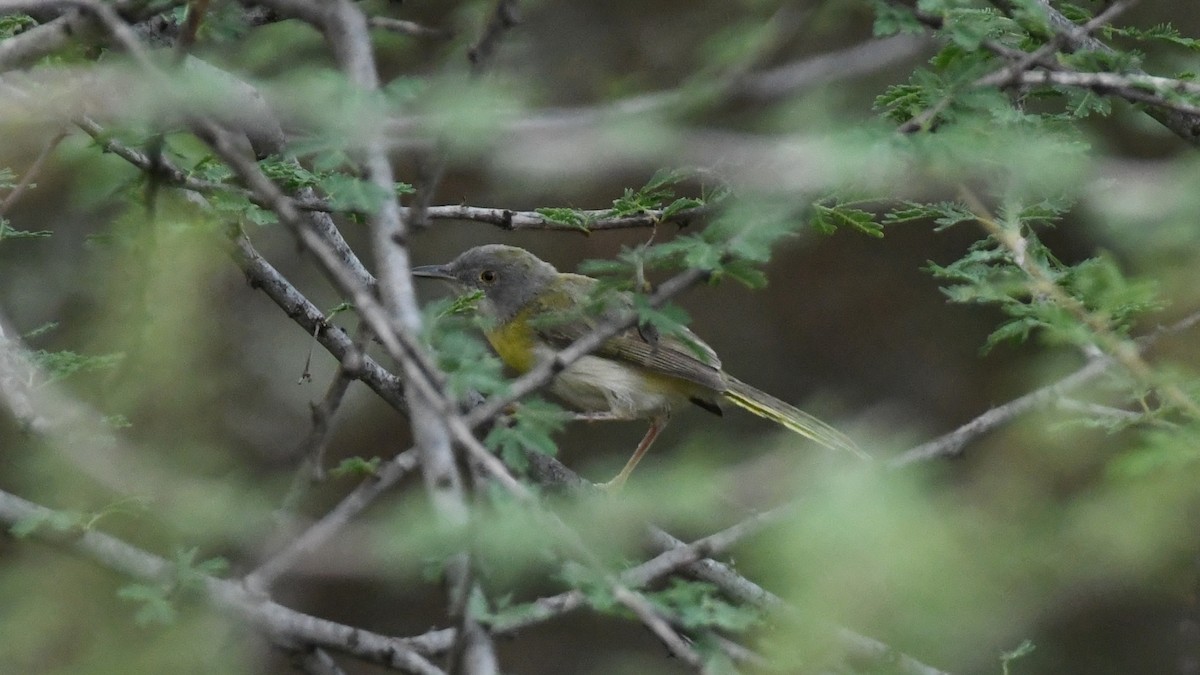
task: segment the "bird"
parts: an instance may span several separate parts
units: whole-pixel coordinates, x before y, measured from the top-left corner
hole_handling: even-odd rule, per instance
[[[547,385],[550,395],[574,411],[578,420],[649,420],[650,427],[620,472],[602,487],[620,490],[666,425],[673,412],[691,403],[720,416],[720,402],[727,402],[772,421],[823,446],[867,457],[849,437],[817,418],[728,374],[715,351],[687,327],[661,334],[650,325],[642,324],[626,329],[602,343],[598,349],[563,368]],[[599,280],[582,274],[564,273],[523,248],[500,244],[488,244],[468,249],[446,264],[413,267],[413,276],[447,281],[460,295],[478,294],[476,310],[481,316],[484,336],[504,364],[518,374],[525,373],[598,325],[632,309],[633,295],[610,288],[598,292]]]

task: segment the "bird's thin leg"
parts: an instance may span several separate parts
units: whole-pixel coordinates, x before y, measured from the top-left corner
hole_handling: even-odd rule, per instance
[[[620,490],[630,475],[646,453],[658,435],[666,426],[669,419],[666,415],[652,418],[650,427],[633,454],[619,473],[611,480],[601,485],[603,489],[613,492]]]

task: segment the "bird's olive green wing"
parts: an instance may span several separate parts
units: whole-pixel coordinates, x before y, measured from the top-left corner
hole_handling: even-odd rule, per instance
[[[660,335],[646,327],[633,327],[607,340],[594,354],[621,362],[637,365],[662,374],[690,381],[719,392],[727,389],[720,371],[720,362],[714,351],[690,330],[684,329],[677,335]],[[545,292],[535,301],[536,307],[533,314],[542,318],[535,322],[534,329],[538,336],[557,349],[563,348],[592,330],[597,324],[631,308],[631,298],[626,294],[614,293],[608,300],[608,306],[599,312],[587,313],[586,305],[597,280],[579,275],[561,274],[555,289]]]

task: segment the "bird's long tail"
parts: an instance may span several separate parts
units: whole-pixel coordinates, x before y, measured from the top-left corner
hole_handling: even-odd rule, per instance
[[[775,422],[815,442],[835,450],[845,450],[865,459],[870,458],[855,442],[841,432],[810,414],[726,374],[725,377],[728,388],[722,395],[734,404],[757,415]]]

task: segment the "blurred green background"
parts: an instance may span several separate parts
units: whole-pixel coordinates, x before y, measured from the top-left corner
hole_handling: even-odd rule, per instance
[[[1000,673],[1001,655],[1029,639],[1037,648],[1008,666],[1013,673],[1192,673],[1200,669],[1195,461],[1146,468],[1128,460],[1132,450],[1179,440],[1072,424],[1070,414],[1048,409],[975,440],[962,456],[888,472],[859,471],[738,410],[718,418],[698,409],[676,416],[619,500],[562,505],[566,517],[617,561],[643,558],[639,524],[648,518],[685,537],[707,534],[761,509],[800,498],[795,514],[736,548],[736,569],[794,603],[806,617],[833,620],[952,673]],[[6,214],[13,227],[54,236],[0,242],[0,309],[21,332],[57,325],[28,341],[37,349],[121,355],[114,367],[76,374],[60,384],[100,414],[127,418],[115,444],[82,428],[39,442],[0,414],[0,488],[51,507],[92,511],[120,503],[99,527],[162,555],[196,546],[202,558],[225,557],[234,574],[249,572],[273,545],[274,515],[298,463],[296,450],[337,363],[246,280],[223,252],[221,238],[176,197],[164,193],[149,211],[135,170],[68,127],[63,119],[0,119],[0,163],[20,175],[59,129],[69,131],[28,193]],[[446,166],[432,203],[530,209],[541,206],[603,208],[655,172],[798,138],[836,140],[772,182],[736,161],[712,167],[746,189],[810,202],[870,161],[853,135],[880,125],[871,101],[935,53],[935,41],[905,36],[882,66],[850,77],[838,72],[769,103],[748,99],[559,128],[515,121],[713,82],[742,63],[763,70],[871,41],[871,11],[857,2],[524,2],[521,25],[506,34],[482,92],[459,77],[489,3],[363,3],[370,10],[458,31],[455,40],[431,43],[377,31],[377,57],[385,80],[432,82],[407,111],[444,116]],[[1035,342],[980,352],[1001,316],[990,309],[948,304],[924,266],[955,261],[980,234],[969,226],[942,231],[922,222],[892,226],[880,240],[845,230],[828,237],[802,226],[765,267],[770,285],[753,291],[732,283],[697,287],[677,301],[735,376],[837,424],[879,457],[890,457],[1079,367],[1078,350]],[[126,581],[45,545],[0,537],[0,671],[19,673],[286,672],[288,659],[235,620],[186,601],[172,626],[136,626],[134,605],[115,596]],[[1123,102],[1109,116],[1076,122],[1074,132],[1091,145],[1084,161],[1049,166],[1078,204],[1043,240],[1065,262],[1109,254],[1129,277],[1155,280],[1166,308],[1139,319],[1137,335],[1191,313],[1198,306],[1197,162],[1184,143]],[[442,588],[425,573],[447,544],[433,530],[417,480],[410,479],[276,585],[274,598],[296,609],[392,635],[416,634],[445,624]],[[641,625],[582,610],[498,642],[506,673],[686,673]],[[235,39],[200,41],[196,55],[258,82],[291,123],[320,117],[340,105],[318,33],[288,20]],[[411,240],[416,264],[440,263],[475,244],[500,242],[524,246],[565,271],[649,240],[651,231],[510,233],[486,224],[437,220]],[[539,534],[496,514],[497,541],[484,543],[488,589],[521,602],[562,588]],[[356,382],[335,421],[328,464],[346,457],[389,457],[410,444],[406,420]],[[645,428],[631,424],[573,424],[557,437],[560,459],[590,480],[605,480],[621,465]],[[782,672],[844,672],[837,647],[824,630],[773,620],[752,630],[751,644],[780,661]],[[282,227],[253,229],[254,244],[317,305],[329,311],[341,301]],[[1169,20],[1186,35],[1200,34],[1200,21],[1180,3],[1142,2],[1121,20],[1142,27]],[[1163,341],[1148,358],[1188,375],[1200,355],[1192,332]],[[353,478],[330,478],[303,499],[302,512],[316,518],[354,486]],[[944,185],[911,176],[874,192],[892,198],[951,199]],[[1196,68],[1194,52],[1148,49],[1147,61],[1170,71]],[[419,175],[419,154],[401,142],[392,152],[402,181]],[[367,227],[343,218],[343,233],[369,262]],[[92,91],[111,118],[124,119],[119,95]],[[425,301],[445,294],[435,285],[418,285]],[[347,673],[383,672],[346,659]],[[665,225],[652,234],[658,243],[678,234]],[[300,381],[311,354],[311,381]]]

